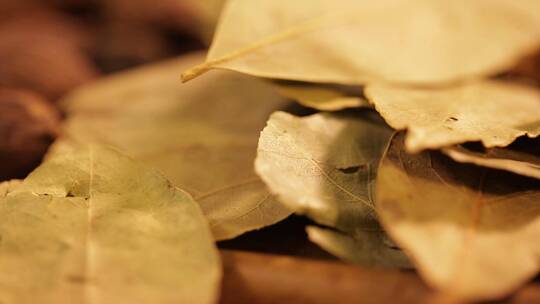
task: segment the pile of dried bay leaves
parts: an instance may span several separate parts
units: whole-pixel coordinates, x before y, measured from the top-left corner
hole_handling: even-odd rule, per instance
[[[503,298],[537,274],[540,263],[540,138],[540,86],[529,78],[509,76],[519,63],[540,49],[540,0],[229,0],[225,5],[208,54],[198,53],[106,77],[76,90],[60,102],[66,115],[61,138],[54,143],[42,165],[22,181],[11,181],[0,185],[0,295],[5,303],[99,303],[215,303],[218,299],[222,270],[214,241],[234,238],[245,232],[271,225],[294,213],[307,216],[319,225],[306,228],[311,241],[344,260],[364,266],[415,268],[430,286],[463,302]],[[316,110],[300,110],[290,100]]]

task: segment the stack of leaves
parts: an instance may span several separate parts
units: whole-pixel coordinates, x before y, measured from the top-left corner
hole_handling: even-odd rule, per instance
[[[540,265],[540,139],[540,89],[520,80],[500,77],[540,48],[540,2],[533,0],[295,0],[231,0],[226,3],[208,55],[198,53],[106,77],[76,90],[59,102],[67,116],[61,136],[54,144],[42,165],[24,180],[0,184],[1,247],[0,299],[9,303],[54,303],[67,300],[91,303],[210,303],[217,301],[221,271],[213,241],[234,238],[248,231],[271,225],[294,213],[307,216],[317,224],[307,227],[308,238],[329,252],[351,263],[378,267],[415,268],[430,286],[458,300],[488,300],[506,296],[537,273]],[[315,110],[310,116],[290,100]],[[180,70],[185,81],[202,77],[181,85]]]
[[[493,299],[506,295],[538,272],[540,248],[537,241],[540,236],[540,161],[538,154],[540,127],[540,90],[515,80],[497,78],[540,47],[540,3],[535,1],[486,0],[464,1],[395,1],[328,1],[234,0],[227,3],[205,62],[185,72],[183,78],[189,80],[215,68],[280,80],[274,83],[282,94],[321,111],[332,111],[353,107],[364,108],[356,111],[324,112],[301,118],[284,112],[273,113],[261,134],[255,163],[256,171],[279,201],[296,213],[308,216],[322,226],[307,228],[310,239],[336,255],[356,263],[398,267],[414,266],[430,285],[452,296],[467,300]],[[257,101],[257,108],[265,105]]]

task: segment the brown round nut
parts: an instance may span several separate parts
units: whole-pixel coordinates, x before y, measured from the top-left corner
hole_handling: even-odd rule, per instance
[[[28,23],[23,26],[11,23],[11,25],[0,26],[0,85],[11,87],[25,88],[39,93],[51,100],[56,100],[68,91],[96,77],[98,73],[90,59],[86,57],[78,44],[69,39],[69,35],[59,34],[63,31],[55,30],[45,31],[46,26],[41,27],[38,22],[34,24]],[[71,32],[66,29],[65,33]]]
[[[31,92],[6,88],[0,88],[0,138],[3,138],[0,142],[0,180],[24,177],[34,168],[39,164],[48,147],[56,137],[58,133],[60,119],[57,110],[49,103],[39,96]]]
[[[4,35],[22,35],[26,37],[39,36],[50,36],[60,38],[84,50],[93,50],[95,41],[95,33],[92,27],[88,26],[84,21],[67,14],[47,8],[38,8],[29,8],[21,11],[15,10],[5,13],[0,20],[0,32]]]
[[[44,8],[43,3],[36,2],[35,0],[0,0],[0,21],[14,14],[22,13],[25,11],[31,10],[39,8]]]

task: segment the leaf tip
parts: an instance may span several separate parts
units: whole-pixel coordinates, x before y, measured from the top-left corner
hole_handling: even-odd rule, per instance
[[[181,74],[181,79],[182,83],[185,83],[203,74],[209,70],[211,68],[205,63],[198,65],[186,71]]]

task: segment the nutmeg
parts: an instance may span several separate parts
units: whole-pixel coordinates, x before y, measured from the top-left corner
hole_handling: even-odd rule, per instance
[[[33,0],[0,0],[0,21],[7,17],[11,16],[14,14],[23,13],[26,11],[38,8],[42,8],[44,7],[43,3]]]
[[[51,14],[47,15],[35,13],[36,18],[6,21],[0,22],[0,85],[23,88],[37,92],[54,101],[71,89],[96,77],[98,73],[92,62],[83,52],[84,39],[80,39],[82,31],[70,26],[69,22],[58,20]]]
[[[63,13],[59,11],[44,7],[30,7],[23,10],[14,10],[5,12],[1,15],[0,24],[0,32],[4,35],[13,35],[9,33],[14,33],[28,37],[37,36],[48,36],[60,38],[86,51],[94,48],[95,40],[95,32],[92,27],[81,20],[71,15]]]
[[[53,106],[40,96],[28,91],[18,90],[0,87],[0,139],[0,180],[4,180],[23,177],[39,164],[48,147],[56,137],[58,133],[60,120],[58,112]]]

